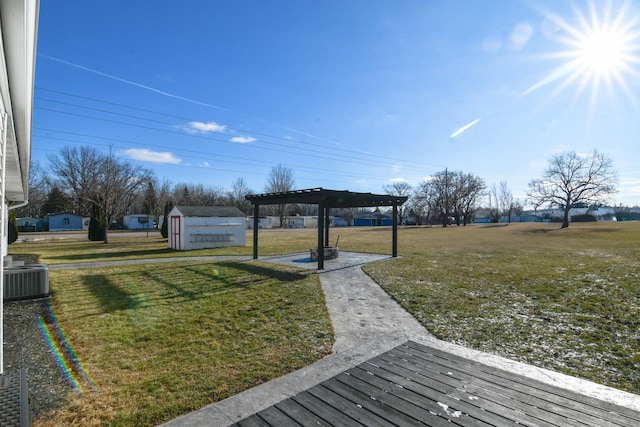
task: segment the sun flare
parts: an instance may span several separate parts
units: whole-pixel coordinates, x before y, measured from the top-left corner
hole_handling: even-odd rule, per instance
[[[595,33],[590,34],[581,41],[580,46],[576,52],[577,56],[576,60],[579,67],[598,75],[605,74],[618,74],[625,64],[625,52],[627,49],[624,38],[621,35],[609,30],[602,30]]]
[[[640,79],[640,15],[637,10],[632,11],[628,2],[614,10],[613,2],[607,2],[603,9],[598,9],[595,2],[590,2],[588,11],[583,11],[574,7],[575,19],[573,23],[553,13],[545,13],[546,19],[553,23],[556,31],[550,38],[560,44],[562,49],[548,56],[560,60],[561,64],[544,78],[526,90],[525,94],[532,92],[555,81],[559,81],[557,92],[576,85],[578,96],[589,90],[592,106],[597,103],[601,86],[605,86],[609,96],[613,98],[617,91],[622,91],[626,97],[635,102],[633,93],[629,86],[630,81]]]

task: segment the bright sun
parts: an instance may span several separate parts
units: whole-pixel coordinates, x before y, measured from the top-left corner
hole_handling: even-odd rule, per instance
[[[578,96],[590,88],[591,104],[597,103],[599,90],[603,84],[612,98],[617,89],[623,90],[625,96],[635,102],[632,92],[629,87],[628,79],[640,80],[640,16],[637,11],[631,11],[629,3],[624,3],[618,10],[613,10],[613,2],[606,2],[604,9],[599,10],[594,2],[589,2],[588,17],[584,11],[575,8],[575,16],[577,23],[572,25],[566,20],[553,13],[545,13],[545,17],[558,29],[552,38],[563,46],[562,50],[551,55],[562,60],[562,64],[547,76],[529,88],[525,93],[530,93],[557,80],[561,81],[557,91],[563,90],[578,83]]]
[[[627,48],[625,41],[621,34],[617,34],[609,30],[601,30],[589,35],[580,41],[580,45],[576,52],[577,56],[576,60],[578,67],[589,73],[599,76],[606,74],[618,74],[625,65],[625,52]]]

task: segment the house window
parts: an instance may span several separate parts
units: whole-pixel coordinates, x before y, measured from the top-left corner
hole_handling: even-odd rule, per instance
[[[68,218],[64,218],[63,220],[63,224],[65,225],[69,225],[70,223],[70,219]]]

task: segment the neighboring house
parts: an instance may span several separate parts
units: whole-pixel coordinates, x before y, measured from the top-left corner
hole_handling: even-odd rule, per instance
[[[336,227],[344,227],[349,226],[349,221],[343,218],[335,216],[331,217],[330,218],[330,225]]]
[[[17,218],[16,220],[16,224],[19,232],[33,232],[37,231],[37,226],[39,219],[33,218]]]
[[[393,225],[393,217],[383,214],[374,214],[364,217],[355,217],[353,221],[354,226],[389,226]]]
[[[0,247],[3,258],[7,254],[8,211],[24,206],[28,202],[30,159],[31,147],[36,40],[38,23],[39,0],[0,0],[0,7],[0,96],[0,152],[5,153],[0,159],[0,167],[3,171],[0,175],[0,188],[4,188],[4,192],[0,192]],[[4,262],[0,262],[0,305],[4,302]],[[4,373],[3,352],[4,340],[3,333],[4,329],[0,327],[0,374]],[[2,317],[4,312],[0,309],[0,326],[3,321]]]
[[[267,229],[272,228],[271,218],[269,217],[260,217],[258,220],[258,228],[261,229]],[[253,229],[253,217],[248,217],[246,218],[247,222],[247,228],[249,229]]]
[[[616,212],[615,207],[602,206],[600,207],[596,207],[591,209],[588,213],[594,216],[597,221],[617,221]]]
[[[145,229],[153,229],[155,220],[154,216],[152,215],[147,216],[146,214],[132,214],[123,216],[123,224],[126,228],[130,230]]]
[[[49,231],[53,232],[58,231],[83,231],[83,217],[80,215],[64,212],[58,213],[48,214]]]
[[[476,217],[473,219],[473,223],[490,223],[492,222],[491,218],[487,216],[482,216],[484,217]]]
[[[640,213],[638,212],[624,212],[620,214],[618,214],[617,219],[619,221],[640,221]]]
[[[244,246],[246,241],[246,218],[244,213],[235,207],[219,206],[175,206],[168,215],[168,247],[178,250],[187,250],[234,246]]]
[[[318,224],[318,219],[316,215],[315,217],[309,216],[289,216],[284,219],[284,228],[317,228]]]

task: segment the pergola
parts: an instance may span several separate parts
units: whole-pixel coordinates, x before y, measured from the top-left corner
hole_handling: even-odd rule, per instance
[[[329,227],[330,209],[336,208],[370,207],[393,206],[392,245],[392,256],[397,258],[397,218],[398,208],[407,200],[406,196],[381,195],[377,194],[324,189],[320,188],[313,188],[281,192],[250,195],[244,196],[254,206],[253,229],[253,259],[258,259],[258,239],[259,209],[260,205],[289,204],[318,204],[318,270],[324,269],[324,247],[329,245]]]

